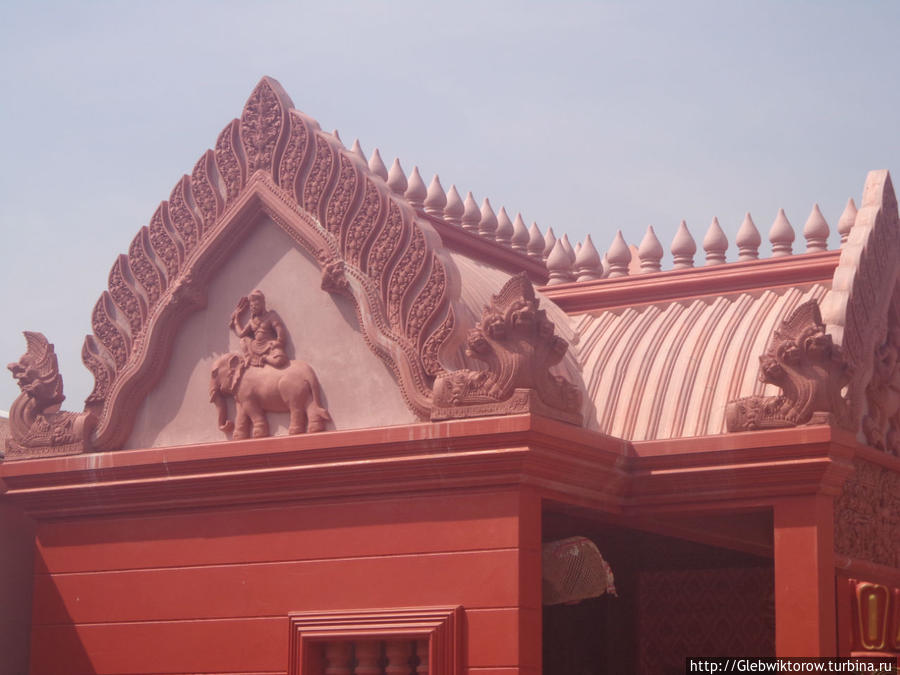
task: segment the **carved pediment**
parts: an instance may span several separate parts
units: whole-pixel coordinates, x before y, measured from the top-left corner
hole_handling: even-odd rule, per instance
[[[81,356],[96,381],[84,408],[98,419],[93,447],[99,450],[119,449],[128,437],[141,401],[158,381],[170,355],[175,334],[188,315],[205,306],[208,283],[219,267],[261,219],[271,219],[316,261],[322,271],[321,289],[351,299],[365,343],[392,371],[408,406],[420,418],[428,418],[433,378],[440,370],[437,353],[454,327],[454,316],[447,292],[453,267],[444,264],[432,227],[333,135],[322,132],[316,121],[293,109],[293,105],[276,81],[265,77],[252,93],[240,117],[225,127],[214,146],[199,159],[190,176],[184,176],[133,240],[126,255],[119,256],[110,272],[109,287],[95,305],[92,318],[93,334],[86,337]]]

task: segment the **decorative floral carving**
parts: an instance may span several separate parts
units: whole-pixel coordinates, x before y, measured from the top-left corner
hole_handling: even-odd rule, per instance
[[[168,211],[173,228],[183,242],[186,256],[196,248],[200,235],[200,228],[193,214],[187,205],[185,193],[190,187],[190,178],[184,175],[171,193],[168,205]]]
[[[148,252],[150,247],[149,240],[149,231],[147,227],[142,227],[130,244],[128,253],[129,265],[134,275],[146,294],[147,300],[150,307],[155,304],[166,285],[165,277],[152,260]]]
[[[318,218],[318,205],[329,179],[335,158],[326,140],[320,136],[316,136],[316,153],[313,165],[307,177],[303,192],[303,207]]]
[[[95,335],[106,347],[112,356],[117,369],[121,369],[127,360],[130,351],[128,343],[124,335],[110,316],[107,307],[107,302],[110,294],[105,290],[94,307],[92,318],[92,327]]]
[[[371,179],[366,179],[365,194],[362,206],[347,230],[345,237],[345,258],[350,264],[359,265],[363,248],[374,228],[381,212],[381,199],[377,189]]]
[[[169,283],[176,278],[180,265],[180,256],[175,242],[165,226],[163,215],[165,202],[155,212],[148,227],[149,239],[154,254],[162,261]]]
[[[341,260],[337,260],[325,265],[322,270],[322,275],[321,288],[328,292],[346,295],[350,293],[349,281],[346,277],[345,270],[345,263]]]
[[[329,199],[324,220],[324,225],[326,229],[334,234],[339,234],[346,218],[352,202],[356,195],[359,177],[353,165],[345,155],[339,155],[340,170],[337,182]]]
[[[77,413],[58,410],[64,399],[62,378],[60,374],[54,348],[41,333],[26,331],[27,352],[15,363],[8,364],[8,368],[19,385],[21,392],[11,407],[9,420],[11,436],[6,442],[7,459],[78,453],[89,449],[89,439],[96,420],[91,413]]]
[[[100,356],[102,345],[93,335],[87,335],[82,348],[82,360],[85,365],[94,376],[94,388],[85,401],[87,406],[100,405],[105,401],[109,393],[115,374],[115,370],[113,366]]]
[[[280,185],[294,196],[295,190],[295,181],[307,153],[308,139],[308,133],[305,123],[297,113],[291,111],[289,116],[290,124],[290,135],[280,164],[279,181]]]
[[[886,339],[876,348],[873,361],[873,373],[866,390],[867,413],[863,420],[862,428],[868,444],[894,455],[900,455],[900,323],[897,319],[896,312],[892,307],[890,314]]]
[[[387,221],[377,236],[369,251],[366,269],[371,278],[378,281],[380,289],[385,287],[386,283],[383,277],[391,257],[402,243],[403,222],[401,214],[396,204],[391,201]]]
[[[799,306],[776,330],[765,353],[760,358],[760,381],[781,387],[781,393],[775,397],[752,396],[729,402],[725,412],[728,431],[738,431],[787,427],[826,421],[828,415],[841,426],[849,424],[849,409],[840,391],[850,380],[850,371],[840,349],[826,332],[816,301],[812,300]]]
[[[412,281],[420,276],[426,258],[425,241],[421,231],[413,229],[411,233],[411,239],[408,243],[402,257],[396,266],[389,282],[387,304],[389,322],[393,326],[401,326],[402,303],[406,294],[412,286]]]
[[[844,484],[842,493],[835,502],[835,549],[839,554],[896,568],[900,567],[900,474],[880,466],[860,460],[855,460],[856,473]]]
[[[126,317],[132,336],[137,335],[141,328],[144,316],[144,312],[138,297],[132,285],[125,277],[128,262],[126,256],[120,255],[110,272],[108,283],[110,294],[116,306]]]
[[[215,154],[209,149],[195,165],[192,172],[190,184],[193,197],[202,220],[201,237],[203,236],[203,230],[209,229],[214,223],[222,208],[222,200],[214,186],[214,180],[210,177],[215,175]]]
[[[215,151],[216,166],[225,186],[226,198],[226,203],[230,203],[235,199],[243,185],[244,181],[240,159],[235,148],[237,131],[239,124],[238,120],[233,120],[220,134],[217,140]]]
[[[455,317],[452,309],[449,309],[447,315],[441,324],[425,341],[422,348],[422,358],[424,367],[427,374],[431,376],[435,376],[445,371],[439,362],[438,351],[451,334],[455,326]]]
[[[434,386],[432,420],[533,411],[575,424],[581,424],[581,392],[565,378],[551,374],[550,368],[561,361],[569,347],[565,339],[555,335],[555,326],[539,307],[532,284],[523,273],[511,278],[483,311],[481,320],[467,337],[467,354],[487,363],[486,369],[477,371],[465,369],[439,375]]]
[[[283,113],[279,99],[269,80],[263,79],[254,90],[246,103],[240,122],[240,133],[247,159],[248,175],[258,170],[272,171],[276,147],[283,124]]]

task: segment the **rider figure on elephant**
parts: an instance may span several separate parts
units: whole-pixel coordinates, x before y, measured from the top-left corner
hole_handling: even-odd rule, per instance
[[[231,317],[230,327],[240,339],[245,366],[261,367],[268,364],[276,368],[285,368],[289,362],[285,351],[286,341],[286,329],[281,319],[275,311],[267,310],[264,294],[258,289],[240,299]],[[240,317],[249,305],[251,318],[242,326]]]

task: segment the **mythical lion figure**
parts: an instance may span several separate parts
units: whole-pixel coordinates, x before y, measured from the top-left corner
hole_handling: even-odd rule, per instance
[[[486,363],[486,368],[480,371],[465,369],[439,375],[434,386],[432,419],[505,414],[534,411],[576,424],[581,424],[581,392],[565,378],[550,373],[550,367],[562,361],[569,344],[555,333],[555,326],[538,306],[533,286],[523,272],[511,278],[483,310],[481,321],[468,333],[467,354]]]
[[[60,411],[60,406],[64,399],[63,383],[53,345],[41,333],[25,331],[24,335],[27,343],[27,351],[18,361],[7,366],[20,387],[21,393],[14,402],[10,411],[10,427],[11,437],[7,441],[7,457],[71,454],[89,450],[89,439],[97,420],[89,413],[79,413]]]

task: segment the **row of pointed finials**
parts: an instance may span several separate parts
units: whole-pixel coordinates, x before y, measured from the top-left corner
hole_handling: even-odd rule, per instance
[[[523,254],[540,262],[546,261],[547,237],[542,234],[536,223],[527,229],[520,213],[513,221],[503,206],[496,214],[488,198],[484,198],[480,207],[470,192],[462,199],[454,184],[446,193],[436,173],[429,186],[425,185],[416,166],[407,178],[397,158],[388,171],[377,148],[372,152],[371,157],[367,160],[357,139],[350,150],[367,164],[370,170],[381,177],[395,194],[401,195],[414,207],[474,234]],[[556,242],[551,229],[547,233]]]
[[[479,207],[470,191],[462,200],[454,184],[445,192],[436,173],[427,188],[416,166],[407,180],[398,158],[387,170],[377,147],[367,160],[357,139],[350,151],[369,165],[370,170],[382,178],[393,192],[404,197],[413,207],[546,265],[549,275],[548,285],[587,281],[660,271],[664,250],[651,225],[637,248],[628,245],[619,230],[604,257],[599,255],[589,235],[573,248],[567,235],[557,239],[551,226],[543,235],[535,222],[527,228],[520,213],[512,221],[503,206],[496,215],[487,197]],[[737,263],[758,259],[762,237],[748,212],[734,239],[738,249]],[[816,203],[803,229],[807,253],[826,251],[830,229]],[[671,244],[673,269],[693,268],[697,245],[683,220]],[[768,234],[773,257],[792,255],[795,232],[781,208]],[[714,217],[702,241],[706,266],[725,264],[728,238]],[[855,221],[857,208],[851,197],[836,227],[844,244]]]

